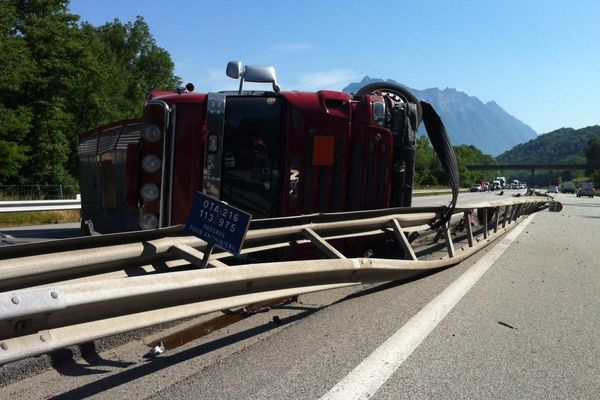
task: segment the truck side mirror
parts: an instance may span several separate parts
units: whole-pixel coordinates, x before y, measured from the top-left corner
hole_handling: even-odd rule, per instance
[[[226,75],[231,78],[235,79],[239,79],[242,69],[242,65],[241,61],[231,61],[227,63],[226,71]]]
[[[274,92],[279,92],[280,88],[277,83],[275,69],[273,66],[262,66],[246,65],[242,74],[243,79],[248,82],[268,83],[272,83]]]
[[[239,93],[242,94],[243,82],[272,83],[273,89],[275,92],[279,92],[280,88],[276,80],[276,75],[274,67],[270,66],[261,66],[247,65],[242,67],[242,63],[239,61],[232,61],[227,64],[226,75],[231,78],[236,79],[240,78],[240,84]]]

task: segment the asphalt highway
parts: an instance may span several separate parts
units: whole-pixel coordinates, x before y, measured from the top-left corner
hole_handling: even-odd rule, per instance
[[[98,354],[58,365],[54,368],[18,381],[6,381],[0,392],[0,398],[22,399],[49,398],[65,399],[91,397],[101,399],[314,399],[353,398],[395,399],[600,399],[600,260],[597,245],[600,234],[600,200],[560,194],[554,197],[565,205],[561,212],[542,211],[524,221],[502,238],[457,266],[410,281],[371,285],[300,296],[297,302],[256,314],[237,323],[153,358],[144,358],[148,350],[138,339]],[[461,203],[493,199],[493,193],[475,193],[467,200],[461,193]],[[435,205],[419,203],[426,200],[444,205],[448,198],[415,198],[415,205]],[[0,373],[11,374],[11,365],[0,367]]]

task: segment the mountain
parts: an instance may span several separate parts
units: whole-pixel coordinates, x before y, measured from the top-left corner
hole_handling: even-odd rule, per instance
[[[585,153],[590,140],[600,135],[600,125],[597,125],[579,129],[563,128],[541,135],[534,139],[518,145],[497,157],[498,163],[559,163],[563,162],[567,163],[578,158],[585,158]]]
[[[486,154],[496,156],[519,144],[537,137],[537,133],[531,128],[516,118],[509,114],[493,101],[484,104],[477,98],[451,88],[447,88],[443,90],[436,88],[421,90],[412,89],[407,87],[416,97],[431,104],[441,117],[453,145],[473,145]],[[388,82],[406,86],[392,80],[375,79],[365,76],[361,82],[349,84],[343,91],[352,93],[356,93],[359,89],[367,84],[375,82]],[[423,125],[419,130],[419,134],[426,134]]]

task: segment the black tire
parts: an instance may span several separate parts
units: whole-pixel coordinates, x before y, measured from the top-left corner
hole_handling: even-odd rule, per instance
[[[399,85],[386,82],[375,82],[364,86],[357,92],[356,96],[362,96],[380,91],[383,95],[387,95],[395,101],[397,101],[398,97],[404,102],[416,104],[417,108],[417,125],[421,124],[423,112],[420,101],[407,89]]]

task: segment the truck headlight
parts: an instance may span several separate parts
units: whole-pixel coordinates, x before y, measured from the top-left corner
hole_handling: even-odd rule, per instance
[[[152,124],[148,124],[143,128],[142,135],[145,140],[151,143],[155,143],[159,141],[161,139],[162,135],[160,127],[156,125]]]
[[[212,153],[216,153],[218,150],[218,139],[217,135],[209,135],[208,138],[208,151]]]
[[[145,229],[154,229],[158,228],[158,218],[153,214],[144,214],[140,216],[139,224],[140,228]]]
[[[158,185],[157,185],[153,183],[147,183],[142,186],[140,193],[143,199],[148,202],[155,200],[159,197],[160,194]]]
[[[372,103],[372,122],[377,125],[384,126],[386,121],[386,106],[384,102],[382,101],[375,101],[373,102]]]
[[[142,168],[145,172],[150,173],[154,173],[158,171],[161,167],[161,162],[160,158],[154,155],[147,155],[143,157],[142,162]]]

